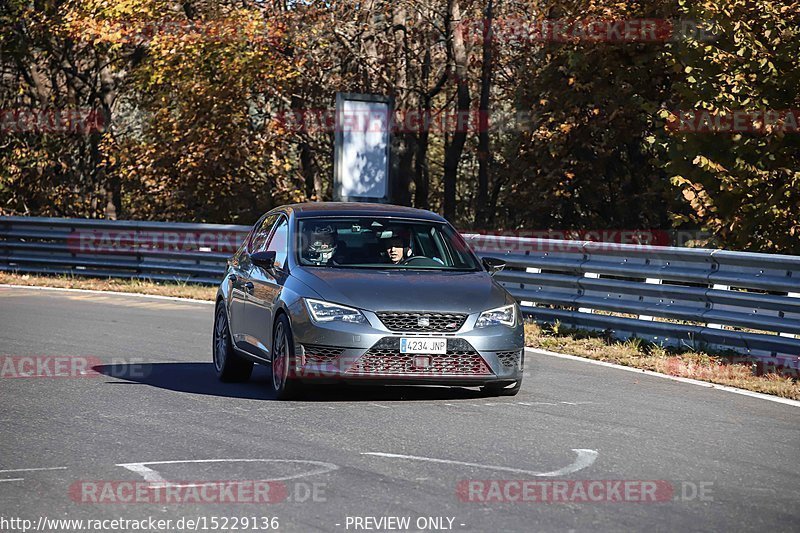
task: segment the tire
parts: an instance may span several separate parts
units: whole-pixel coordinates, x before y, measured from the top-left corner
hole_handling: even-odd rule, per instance
[[[485,394],[491,396],[516,396],[521,388],[522,379],[520,379],[515,382],[501,382],[488,384],[481,387],[481,391]],[[512,383],[513,383],[513,386],[509,387]]]
[[[276,399],[285,400],[298,397],[300,393],[300,383],[291,377],[290,369],[295,358],[294,341],[288,318],[285,314],[281,314],[276,321],[273,329],[272,360],[270,367],[270,383]]]
[[[221,301],[216,305],[212,349],[212,358],[218,379],[224,382],[244,382],[250,378],[254,363],[241,357],[233,348],[225,305]]]

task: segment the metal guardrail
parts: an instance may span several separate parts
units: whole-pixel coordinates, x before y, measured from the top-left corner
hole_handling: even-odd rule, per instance
[[[130,278],[217,284],[224,272],[226,261],[236,250],[250,228],[246,226],[230,225],[120,221],[31,217],[0,217],[0,270],[32,273],[59,274]]]
[[[800,257],[727,251],[578,241],[565,241],[465,235],[479,255],[503,258],[508,266],[495,277],[519,301],[525,314],[540,323],[560,323],[569,327],[606,331],[618,338],[638,337],[665,345],[684,345],[696,349],[733,350],[755,356],[778,358],[777,365],[800,369]]]
[[[467,239],[479,255],[503,258],[508,266],[495,277],[519,300],[526,315],[535,321],[602,331],[619,338],[637,337],[666,345],[687,345],[693,348],[729,349],[755,356],[779,359],[779,365],[800,369],[800,257],[715,250],[505,237],[467,234]],[[225,271],[225,260],[233,253],[250,227],[245,226],[23,217],[0,217],[0,270],[211,283],[217,283]]]

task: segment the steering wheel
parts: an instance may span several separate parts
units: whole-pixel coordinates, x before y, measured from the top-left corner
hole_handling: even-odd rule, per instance
[[[425,256],[413,256],[406,259],[399,263],[400,265],[419,266],[439,266],[440,264],[434,260]]]

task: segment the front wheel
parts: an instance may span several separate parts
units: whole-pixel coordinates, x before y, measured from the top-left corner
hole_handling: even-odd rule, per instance
[[[227,315],[224,304],[221,300],[216,307],[213,337],[213,360],[217,376],[221,381],[230,382],[242,382],[248,380],[252,372],[253,362],[245,359],[235,353],[232,345]]]
[[[300,384],[290,376],[290,369],[295,360],[294,341],[288,318],[282,314],[276,321],[273,334],[271,373],[271,382],[275,398],[280,400],[291,399],[299,394]]]
[[[522,379],[520,379],[515,382],[504,382],[487,384],[481,387],[481,391],[485,394],[491,396],[516,396],[521,388]]]

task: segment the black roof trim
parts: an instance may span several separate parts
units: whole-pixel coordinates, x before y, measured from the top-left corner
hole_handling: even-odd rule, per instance
[[[379,216],[394,217],[442,222],[446,222],[444,218],[437,214],[429,211],[402,206],[387,204],[352,202],[310,202],[304,203],[287,205],[277,209],[292,212],[297,218],[301,218],[330,215],[335,216]]]

